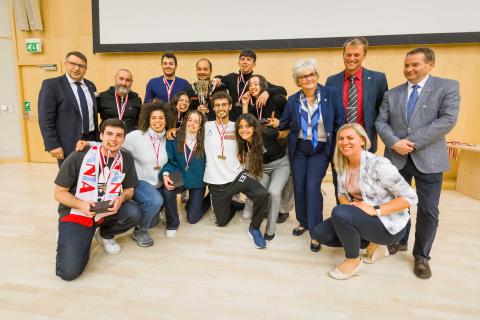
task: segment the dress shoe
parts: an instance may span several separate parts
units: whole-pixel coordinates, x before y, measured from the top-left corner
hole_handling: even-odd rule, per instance
[[[400,251],[407,251],[409,246],[405,245],[398,243],[397,243],[395,244],[386,246],[388,247],[388,251],[390,255],[393,255]]]
[[[311,240],[310,249],[313,252],[319,252],[321,248],[321,244],[317,242],[318,243],[316,243],[312,241]]]
[[[288,211],[287,213],[285,213],[279,212],[277,219],[277,223],[280,224],[284,222],[288,219],[289,215]]]
[[[303,233],[307,231],[307,228],[306,228],[302,226],[299,226],[297,227],[292,230],[292,234],[295,236],[299,236],[303,234]]]
[[[270,241],[274,239],[275,235],[275,232],[273,235],[269,235],[266,233],[264,234],[264,238],[266,241]]]
[[[424,279],[429,279],[432,275],[428,260],[422,257],[413,257],[415,258],[414,269],[414,274],[415,274],[417,278]]]
[[[383,245],[379,245],[374,243],[370,243],[369,247],[367,247],[367,256],[364,260],[364,263],[371,264],[380,259],[386,257],[390,255],[387,246]],[[371,252],[371,256],[368,256],[369,252]]]
[[[347,273],[343,273],[337,268],[334,269],[329,272],[328,275],[332,278],[336,279],[337,280],[346,280],[353,277],[358,275],[362,268],[364,263],[363,264],[363,259],[360,258],[360,262],[354,270],[351,271],[353,272]]]

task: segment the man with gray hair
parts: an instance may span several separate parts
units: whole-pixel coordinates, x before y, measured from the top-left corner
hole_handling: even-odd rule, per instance
[[[138,119],[142,103],[141,99],[136,92],[131,91],[131,88],[133,81],[132,73],[126,69],[119,69],[115,76],[115,84],[105,91],[101,93],[98,98],[98,112],[100,115],[102,122],[108,119],[115,118],[122,120],[127,125],[127,134],[137,128]]]
[[[449,160],[445,137],[453,128],[457,120],[460,102],[459,85],[457,81],[431,76],[429,74],[435,63],[434,51],[429,48],[416,48],[407,53],[404,63],[404,76],[408,81],[386,92],[379,113],[376,124],[377,131],[385,144],[385,155],[398,169],[409,185],[414,177],[418,197],[415,238],[413,250],[415,275],[421,279],[427,279],[431,277],[431,270],[429,264],[431,250],[438,226],[439,208],[439,200],[442,186],[443,172],[449,170]],[[407,250],[408,239],[410,228],[410,221],[404,236],[399,243],[388,248],[390,254]]]

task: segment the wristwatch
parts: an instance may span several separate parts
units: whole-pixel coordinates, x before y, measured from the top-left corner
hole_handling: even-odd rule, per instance
[[[381,209],[379,205],[375,205],[374,207],[376,214],[377,217],[380,217],[382,214]]]

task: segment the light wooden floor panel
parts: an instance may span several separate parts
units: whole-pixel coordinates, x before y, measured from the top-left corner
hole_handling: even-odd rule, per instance
[[[215,227],[210,212],[196,225],[187,224],[182,211],[181,226],[175,238],[166,240],[163,223],[150,231],[156,243],[152,248],[140,248],[131,239],[129,234],[118,239],[124,250],[117,256],[107,256],[97,243],[93,243],[90,261],[83,275],[73,282],[64,282],[54,275],[57,218],[56,204],[53,198],[53,181],[57,169],[55,164],[0,164],[0,319],[223,319],[395,319],[480,319],[480,265],[480,201],[453,191],[444,191],[442,195],[440,225],[432,253],[432,279],[425,281],[415,278],[412,271],[413,259],[410,253],[401,253],[364,267],[362,275],[348,281],[338,281],[328,278],[327,273],[343,256],[343,250],[323,247],[320,253],[310,253],[307,236],[293,237],[290,230],[297,224],[292,214],[287,222],[278,226],[277,235],[266,250],[256,250],[245,232],[249,222],[238,216],[225,228]],[[329,216],[333,205],[333,187],[329,183],[323,187],[327,193],[325,201],[325,215]],[[413,246],[413,229],[409,248]]]

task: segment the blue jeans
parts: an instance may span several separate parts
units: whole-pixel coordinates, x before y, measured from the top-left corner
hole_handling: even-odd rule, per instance
[[[163,203],[163,197],[161,192],[161,188],[156,188],[149,183],[143,180],[139,180],[139,184],[135,187],[133,200],[140,206],[142,213],[142,217],[141,221],[139,225],[140,230],[145,231],[149,229],[152,219],[159,213],[162,207]]]
[[[197,223],[203,216],[210,207],[210,196],[204,197],[206,187],[187,189],[180,187],[173,190],[163,189],[163,192],[165,200],[165,211],[167,223],[167,230],[176,230],[179,226],[180,222],[179,218],[177,202],[177,194],[187,190],[189,191],[189,199],[186,205],[187,215],[187,221],[192,224]]]
[[[95,232],[98,225],[94,224],[91,228],[78,224],[70,222],[59,222],[58,231],[59,231],[57,245],[56,268],[56,275],[65,280],[70,281],[78,277],[83,271],[89,260],[91,244]],[[103,238],[110,239],[114,238],[114,236],[125,232],[137,225],[141,218],[141,211],[139,206],[130,201],[123,203],[117,213],[113,215],[105,217],[104,222],[98,226],[100,234]]]

